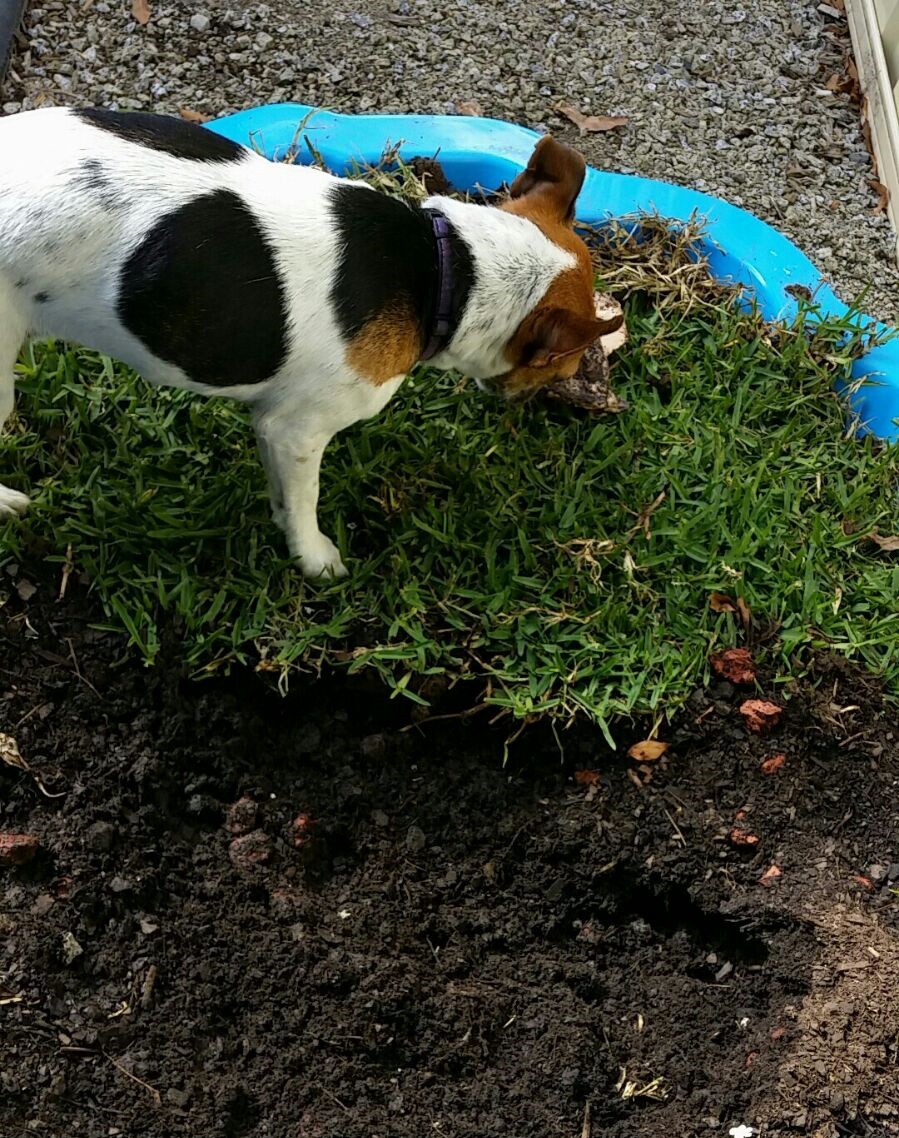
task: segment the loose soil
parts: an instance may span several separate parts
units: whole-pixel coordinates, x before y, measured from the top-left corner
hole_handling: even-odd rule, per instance
[[[285,700],[249,671],[203,685],[182,678],[174,632],[163,663],[148,671],[130,658],[120,637],[94,628],[100,614],[73,575],[63,604],[48,578],[26,602],[17,594],[26,570],[5,582],[11,597],[0,613],[0,730],[14,737],[32,772],[0,763],[0,832],[34,835],[41,847],[29,864],[0,868],[0,1134],[71,1138],[126,1136],[221,1138],[638,1138],[719,1134],[744,1123],[770,1134],[899,1135],[899,724],[870,679],[832,659],[821,660],[768,737],[749,734],[737,709],[748,694],[782,701],[784,692],[764,681],[758,694],[721,681],[699,693],[666,738],[674,744],[662,760],[641,769],[624,751],[647,732],[627,728],[614,755],[593,728],[525,730],[502,763],[508,724],[487,726],[484,715],[413,723],[412,705],[352,680],[300,682]],[[782,752],[784,765],[766,774],[761,763]]]

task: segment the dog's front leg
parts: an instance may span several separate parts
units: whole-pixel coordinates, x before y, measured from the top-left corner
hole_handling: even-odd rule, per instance
[[[14,411],[15,367],[16,359],[26,335],[27,319],[21,307],[16,288],[0,274],[0,429]],[[27,495],[0,484],[0,520],[23,512],[30,503]]]
[[[286,414],[283,408],[276,411],[261,408],[254,412],[254,423],[261,455],[268,479],[274,519],[285,534],[291,554],[297,558],[305,577],[343,577],[347,573],[336,547],[319,529],[317,517],[320,468],[323,454],[333,432],[318,425],[314,427],[300,415]]]
[[[279,457],[279,469],[281,474],[284,498],[286,534],[290,551],[298,560],[304,576],[341,578],[347,575],[347,571],[333,542],[319,530],[317,515],[320,469],[322,458],[329,439],[325,434],[293,440]]]

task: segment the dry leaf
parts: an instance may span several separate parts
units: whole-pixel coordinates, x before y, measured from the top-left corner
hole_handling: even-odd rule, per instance
[[[131,10],[133,18],[141,25],[146,25],[149,21],[151,17],[151,12],[149,0],[132,0],[132,8]]]
[[[877,530],[873,530],[868,536],[869,540],[873,541],[882,549],[886,551],[899,551],[899,535],[893,535],[887,536],[879,534]]]
[[[563,103],[557,105],[554,109],[560,114],[567,118],[577,126],[581,134],[605,132],[626,126],[629,122],[628,117],[620,117],[587,115],[569,104]]]
[[[782,871],[780,867],[773,863],[765,872],[760,879],[760,884],[765,887],[771,887],[782,875]]]
[[[737,846],[744,847],[754,846],[758,844],[759,840],[758,836],[740,827],[733,827],[729,834],[729,839],[731,843]]]
[[[718,592],[711,592],[709,602],[712,611],[720,613],[729,612],[738,615],[744,627],[748,628],[751,623],[752,616],[750,607],[743,597],[731,597],[730,595]]]
[[[653,762],[662,757],[670,747],[669,743],[658,740],[649,739],[636,743],[628,749],[628,755],[635,760],[642,762]]]
[[[21,755],[16,740],[10,735],[4,733],[0,733],[0,760],[10,766],[16,767],[30,773],[30,769],[28,765]]]
[[[203,124],[209,121],[211,116],[204,113],[187,108],[179,108],[179,113],[182,118],[189,122],[199,124]]]
[[[576,770],[574,773],[575,780],[578,784],[592,786],[599,782],[600,776],[598,770]]]
[[[854,875],[851,879],[861,886],[866,892],[871,893],[875,892],[875,887],[871,878],[865,875]]]
[[[475,117],[483,117],[484,113],[483,109],[477,100],[472,99],[470,100],[463,100],[456,102],[456,111],[461,115]]]
[[[885,212],[889,203],[890,196],[888,188],[882,182],[875,178],[869,178],[868,184],[878,195],[878,202],[872,211],[876,215]]]
[[[736,685],[750,685],[754,682],[756,677],[755,666],[750,652],[744,648],[733,648],[712,655],[710,659],[711,666],[716,673]]]
[[[750,607],[743,597],[739,596],[736,602],[739,614],[744,627],[748,629],[751,623],[752,616]]]
[[[763,774],[768,775],[774,774],[783,766],[786,761],[786,755],[783,753],[778,753],[766,759],[761,763],[760,768]]]
[[[783,708],[773,702],[757,699],[751,699],[743,702],[739,710],[749,731],[758,734],[763,734],[778,724],[783,712]]]

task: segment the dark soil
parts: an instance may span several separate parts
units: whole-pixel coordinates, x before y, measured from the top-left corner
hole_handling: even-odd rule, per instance
[[[250,672],[204,686],[181,679],[175,644],[164,663],[148,671],[129,658],[119,637],[91,629],[92,602],[73,580],[62,605],[48,581],[25,603],[15,591],[0,613],[0,730],[14,737],[32,772],[0,763],[0,832],[34,835],[41,847],[26,865],[0,868],[0,1134],[71,1138],[129,1136],[221,1138],[625,1138],[721,1134],[740,1124],[816,1137],[899,1134],[899,727],[871,681],[834,661],[822,661],[768,738],[748,734],[737,709],[748,693],[723,682],[697,696],[674,729],[669,754],[642,770],[585,726],[560,734],[534,727],[519,737],[504,768],[505,724],[490,728],[479,716],[409,726],[411,705],[346,681],[302,683],[284,700]],[[782,769],[766,775],[759,764],[782,751]],[[760,880],[773,864],[783,872],[767,887]],[[759,840],[735,845],[734,826]]]

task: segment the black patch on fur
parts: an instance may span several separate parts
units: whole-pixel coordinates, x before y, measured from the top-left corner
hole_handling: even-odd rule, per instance
[[[48,293],[42,290],[34,294],[33,299],[35,303],[44,304],[48,302],[50,298]]]
[[[247,155],[247,149],[201,126],[178,118],[141,112],[120,112],[88,107],[72,112],[83,121],[133,143],[181,158],[207,162],[228,162],[239,161]]]
[[[331,295],[341,333],[349,340],[378,314],[400,306],[409,306],[418,319],[423,350],[434,318],[437,301],[437,246],[430,218],[417,207],[393,197],[350,184],[342,184],[333,188],[331,199],[339,237],[340,257]],[[457,326],[467,303],[475,278],[474,262],[469,247],[450,223],[454,287],[453,300],[454,318]]]
[[[272,249],[250,209],[237,194],[221,190],[196,198],[160,219],[128,258],[121,272],[117,311],[124,325],[158,357],[181,368],[195,382],[217,386],[258,383],[269,379],[282,366],[286,353],[286,304]]]
[[[101,208],[112,212],[128,207],[128,199],[122,187],[117,185],[104,169],[99,160],[89,157],[79,164],[73,179],[73,187],[87,191],[94,196]]]
[[[21,290],[27,286],[28,282],[26,278],[18,278],[14,283],[14,288]]]

